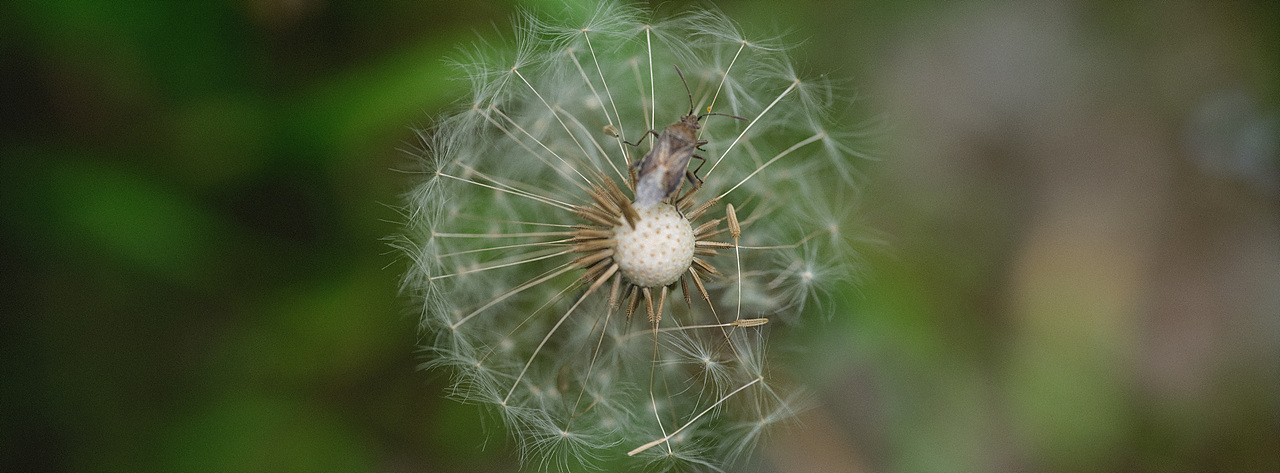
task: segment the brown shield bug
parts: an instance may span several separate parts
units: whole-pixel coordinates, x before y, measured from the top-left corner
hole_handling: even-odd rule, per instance
[[[690,109],[688,113],[680,118],[680,121],[667,126],[660,135],[656,130],[650,130],[636,143],[624,142],[632,146],[637,146],[650,135],[656,136],[656,141],[652,149],[640,160],[631,165],[638,168],[634,206],[642,208],[652,205],[677,193],[682,183],[682,179],[687,179],[696,190],[703,183],[696,173],[706,161],[706,158],[696,153],[707,141],[697,139],[697,133],[700,128],[700,119],[710,115],[721,115],[746,121],[743,118],[719,113],[709,113],[694,115],[692,95],[680,70],[676,66],[676,71],[684,84],[689,97]],[[697,169],[690,171],[688,167],[692,157],[701,161]]]

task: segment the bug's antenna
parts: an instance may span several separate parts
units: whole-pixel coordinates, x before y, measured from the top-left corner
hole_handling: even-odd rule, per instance
[[[688,115],[692,115],[694,110],[692,95],[687,83],[683,77],[682,73],[678,67],[679,66],[673,65],[675,68],[685,87],[689,97],[690,109]]]
[[[747,119],[742,117],[721,113],[713,113],[710,112],[699,115],[698,118],[700,120],[705,117],[710,116],[723,116],[743,121],[748,121]]]

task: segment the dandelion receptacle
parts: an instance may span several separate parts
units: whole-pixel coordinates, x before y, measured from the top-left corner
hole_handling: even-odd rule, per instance
[[[830,111],[846,102],[827,81],[798,75],[783,46],[768,38],[748,38],[720,12],[694,9],[667,17],[615,3],[554,15],[522,14],[511,38],[486,39],[453,58],[470,91],[455,113],[443,116],[421,134],[422,181],[406,197],[407,232],[393,241],[411,263],[402,288],[416,300],[428,366],[450,372],[454,398],[490,406],[514,435],[525,463],[556,471],[579,465],[648,465],[654,469],[724,471],[748,454],[771,426],[794,416],[802,398],[770,364],[768,330],[830,309],[825,298],[851,279],[849,235],[842,222],[859,155],[849,143],[857,136]],[[653,197],[636,199],[651,171],[638,165],[661,141],[639,139],[688,115],[692,109],[741,119],[703,120],[694,130],[704,164],[700,175],[686,180],[686,168],[663,169],[680,178]]]

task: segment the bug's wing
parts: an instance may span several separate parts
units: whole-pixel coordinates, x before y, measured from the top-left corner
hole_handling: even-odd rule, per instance
[[[641,163],[638,174],[635,195],[635,206],[641,208],[654,204],[668,196],[668,190],[667,175],[672,172],[673,142],[665,131],[656,141],[654,147],[645,157]]]

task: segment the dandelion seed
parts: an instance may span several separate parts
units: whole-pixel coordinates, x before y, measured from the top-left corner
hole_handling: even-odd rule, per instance
[[[455,62],[473,90],[456,114],[442,117],[423,136],[424,182],[407,195],[407,235],[392,242],[412,263],[402,288],[420,301],[428,367],[450,370],[455,398],[493,406],[517,438],[523,461],[549,470],[628,458],[666,469],[726,471],[734,460],[747,455],[764,428],[794,413],[795,398],[769,376],[765,331],[777,320],[800,320],[843,280],[848,234],[837,214],[811,216],[814,205],[849,186],[857,155],[826,108],[837,100],[829,85],[797,76],[777,38],[748,39],[722,13],[699,10],[649,22],[638,9],[607,3],[591,11],[548,16],[521,15],[512,45],[485,43],[464,52]],[[685,117],[693,120],[691,149],[708,160],[705,173],[695,174],[690,155],[668,155],[660,172],[645,164],[665,144],[656,129]],[[692,109],[743,119],[700,120]],[[649,149],[637,141],[653,129]],[[661,171],[663,186],[650,185]]]

